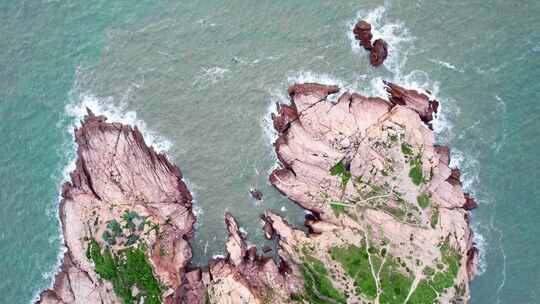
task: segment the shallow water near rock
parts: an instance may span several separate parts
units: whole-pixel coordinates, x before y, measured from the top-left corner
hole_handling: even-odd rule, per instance
[[[285,100],[287,85],[297,81],[316,81],[354,89],[366,94],[382,95],[382,78],[432,91],[442,103],[442,112],[434,126],[440,142],[453,147],[453,164],[462,168],[465,188],[476,196],[480,204],[472,219],[483,253],[481,275],[472,282],[472,303],[535,303],[540,289],[540,267],[536,261],[540,249],[536,244],[540,230],[537,223],[539,166],[535,158],[540,138],[537,128],[540,67],[539,3],[532,1],[513,3],[498,1],[459,1],[441,5],[424,1],[367,1],[346,3],[298,1],[256,4],[249,1],[195,1],[187,3],[159,1],[72,2],[0,3],[2,42],[0,60],[0,131],[5,135],[0,150],[0,197],[4,207],[0,215],[0,274],[4,279],[0,284],[5,303],[27,303],[48,284],[55,269],[61,242],[56,215],[58,191],[74,152],[70,131],[85,106],[143,128],[147,139],[159,146],[182,170],[194,193],[198,224],[192,243],[196,265],[223,252],[226,234],[223,213],[233,213],[253,244],[265,244],[258,215],[268,208],[285,215],[293,224],[301,225],[305,213],[268,185],[268,172],[276,164],[271,145],[273,136],[268,118],[275,102]],[[370,67],[368,53],[352,44],[350,31],[357,17],[369,19],[374,28],[374,38],[384,38],[389,44],[389,58],[378,70]],[[249,195],[252,187],[264,193],[262,202]]]

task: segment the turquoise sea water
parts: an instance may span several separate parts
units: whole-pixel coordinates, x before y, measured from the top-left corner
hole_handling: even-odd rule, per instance
[[[267,119],[274,102],[284,99],[287,85],[298,80],[334,83],[368,94],[382,95],[381,80],[386,79],[431,90],[443,103],[442,112],[435,125],[439,141],[453,147],[453,164],[462,167],[466,189],[475,194],[481,207],[473,213],[472,223],[478,233],[477,241],[483,251],[481,273],[472,283],[472,303],[539,303],[540,283],[540,245],[539,161],[540,128],[540,3],[536,1],[371,1],[286,1],[188,1],[0,1],[0,131],[3,137],[0,146],[0,281],[1,303],[29,303],[40,289],[49,286],[61,249],[56,210],[59,186],[69,170],[74,150],[69,131],[87,106],[112,118],[144,127],[146,138],[163,150],[181,167],[195,196],[198,218],[196,235],[192,241],[195,263],[203,263],[211,256],[224,253],[223,211],[235,214],[253,244],[264,244],[257,215],[267,207],[287,215],[290,221],[300,225],[304,213],[267,185],[267,174],[275,162],[270,143],[273,136]],[[375,25],[375,34],[390,43],[390,57],[384,66],[375,70],[369,66],[367,53],[352,46],[349,26],[358,17],[367,18]],[[247,195],[251,186],[264,191],[264,202],[256,202]]]

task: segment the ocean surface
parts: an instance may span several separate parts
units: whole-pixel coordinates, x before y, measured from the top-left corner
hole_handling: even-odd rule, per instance
[[[63,250],[57,212],[60,186],[73,166],[75,147],[72,142],[72,128],[81,120],[85,106],[114,120],[137,125],[144,130],[146,140],[165,152],[181,168],[195,197],[195,209],[198,219],[193,245],[195,265],[203,263],[210,257],[223,254],[225,238],[223,214],[226,210],[236,216],[252,244],[265,244],[258,216],[266,207],[285,215],[293,224],[301,225],[305,213],[270,187],[266,177],[275,164],[271,143],[274,137],[269,118],[276,102],[286,100],[287,85],[305,81],[335,84],[367,94],[383,96],[382,78],[430,91],[442,102],[442,111],[434,124],[438,142],[452,146],[452,165],[461,167],[466,190],[473,193],[480,205],[471,218],[481,252],[480,274],[472,283],[472,303],[540,303],[540,161],[540,2],[495,0],[415,1],[237,1],[76,1],[44,0],[22,1],[1,0],[0,5],[0,233],[0,303],[30,303],[41,289],[49,287]],[[375,38],[384,38],[390,45],[388,61],[376,70],[369,65],[368,54],[356,46],[350,32],[356,18],[367,18],[373,25]],[[250,188],[260,189],[265,197],[261,203],[248,196]]]

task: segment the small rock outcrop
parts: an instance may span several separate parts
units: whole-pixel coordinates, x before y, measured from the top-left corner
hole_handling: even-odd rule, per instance
[[[255,189],[251,189],[250,191],[250,195],[255,199],[258,200],[262,200],[263,196],[262,192],[259,191]]]
[[[389,95],[389,101],[396,105],[405,106],[413,110],[419,114],[421,120],[429,125],[433,119],[435,114],[437,113],[439,104],[438,101],[430,99],[428,95],[419,92],[415,90],[407,89],[393,83],[385,81],[386,89]]]
[[[363,20],[359,20],[356,24],[353,30],[355,37],[359,42],[359,43],[363,48],[367,50],[371,50],[372,49],[372,45],[371,41],[373,36],[372,37],[371,28],[371,24]]]
[[[370,53],[370,63],[375,67],[377,67],[381,65],[386,59],[388,55],[388,44],[382,39],[377,39],[373,44],[373,46]]]
[[[364,20],[359,20],[356,24],[353,29],[353,33],[355,37],[359,42],[360,46],[361,46],[366,50],[370,51],[370,62],[372,66],[377,67],[381,65],[386,59],[388,55],[388,46],[387,42],[382,39],[377,39],[372,43],[373,36],[371,32],[372,28],[371,24]]]

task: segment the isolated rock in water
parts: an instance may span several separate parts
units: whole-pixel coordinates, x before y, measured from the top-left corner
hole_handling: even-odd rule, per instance
[[[388,55],[388,44],[382,39],[378,39],[373,43],[373,47],[371,48],[370,59],[371,64],[376,67],[381,65],[386,59]]]
[[[359,20],[356,24],[353,30],[355,37],[359,42],[360,45],[364,47],[364,49],[369,50],[373,49],[372,48],[371,39],[372,41],[371,24],[363,20]]]
[[[95,116],[89,109],[81,127],[75,130],[75,140],[78,145],[76,167],[71,174],[71,181],[64,184],[59,212],[67,251],[64,256],[60,272],[56,275],[53,287],[41,293],[38,303],[119,303],[127,301],[126,297],[154,299],[166,298],[183,284],[186,265],[191,258],[191,248],[186,239],[191,233],[195,219],[192,213],[192,197],[183,181],[180,170],[146,144],[139,130],[119,123],[108,123],[104,116]],[[114,277],[122,278],[135,262],[141,275],[146,272],[148,284],[162,283],[165,287],[161,290],[146,288],[124,281],[110,280]],[[108,257],[116,257],[115,266],[105,262]],[[115,294],[112,289],[127,291],[124,295]]]
[[[271,222],[265,217],[267,216],[263,216],[263,219],[265,223],[263,227],[264,232],[265,234],[265,238],[269,240],[273,238],[274,232]]]
[[[268,253],[272,251],[272,247],[268,245],[264,245],[262,249],[264,253]]]
[[[262,200],[263,195],[262,192],[259,191],[255,189],[251,189],[250,192],[251,196],[255,199],[258,200]]]
[[[474,276],[477,260],[477,250],[472,242],[473,236],[467,220],[469,213],[464,207],[467,200],[459,183],[450,183],[449,148],[435,146],[433,132],[422,122],[427,120],[430,106],[429,99],[416,91],[389,84],[390,101],[347,92],[333,102],[327,100],[328,95],[337,92],[336,88],[312,84],[296,84],[288,90],[299,117],[275,141],[275,151],[283,166],[270,174],[270,182],[289,199],[314,213],[305,220],[310,229],[309,234],[292,227],[281,217],[271,212],[265,213],[278,239],[278,254],[282,260],[281,270],[304,279],[304,290],[297,295],[307,302],[354,303],[372,302],[377,303],[390,302],[403,303],[466,302],[469,297],[469,281]],[[309,283],[311,279],[328,282],[325,288]],[[355,292],[350,292],[349,286],[355,286]]]

